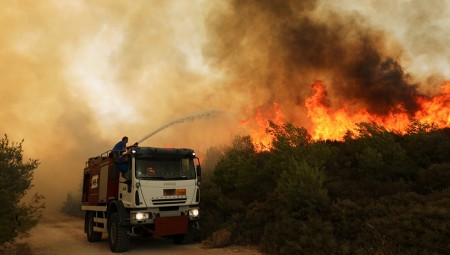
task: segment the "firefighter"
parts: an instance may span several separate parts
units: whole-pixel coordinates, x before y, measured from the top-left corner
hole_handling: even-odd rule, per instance
[[[128,137],[126,136],[124,136],[121,141],[120,141],[113,147],[112,152],[115,153],[119,154],[119,155],[126,151],[127,147],[126,145],[128,142]]]

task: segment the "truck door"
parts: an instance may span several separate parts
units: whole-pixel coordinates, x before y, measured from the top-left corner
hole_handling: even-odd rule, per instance
[[[129,207],[133,206],[133,202],[134,196],[132,196],[133,192],[132,193],[133,188],[134,178],[133,179],[134,173],[134,167],[132,167],[134,164],[134,157],[130,157],[128,161],[129,165],[128,166],[128,171],[124,173],[120,173],[119,182],[119,200],[121,200],[125,207]]]

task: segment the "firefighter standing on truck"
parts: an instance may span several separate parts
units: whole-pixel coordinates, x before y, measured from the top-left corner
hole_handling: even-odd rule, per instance
[[[121,141],[119,141],[114,147],[113,146],[112,153],[116,153],[120,155],[121,154],[126,150],[126,145],[128,142],[128,137],[126,136],[124,136]]]
[[[128,165],[127,158],[122,156],[122,153],[126,151],[126,145],[128,141],[128,137],[124,136],[121,141],[120,141],[115,145],[111,151],[110,156],[116,163],[117,166],[120,171],[120,172],[125,173],[128,171]]]

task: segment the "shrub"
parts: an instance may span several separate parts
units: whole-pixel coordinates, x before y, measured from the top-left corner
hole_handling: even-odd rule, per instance
[[[32,187],[31,183],[34,171],[39,166],[39,161],[34,159],[29,159],[26,163],[23,159],[23,154],[22,143],[14,143],[10,144],[6,134],[0,141],[0,184],[1,182],[0,191],[0,218],[0,246],[8,242],[13,242],[14,238],[26,232],[36,225],[40,217],[44,207],[43,196],[35,193],[30,200],[26,202],[22,201],[28,190]]]

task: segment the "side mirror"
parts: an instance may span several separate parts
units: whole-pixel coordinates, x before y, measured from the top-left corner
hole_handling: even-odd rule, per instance
[[[196,170],[198,178],[199,177],[201,177],[201,166],[199,165],[197,165]]]

